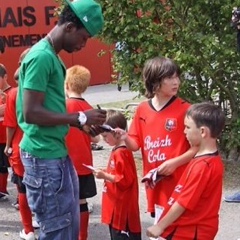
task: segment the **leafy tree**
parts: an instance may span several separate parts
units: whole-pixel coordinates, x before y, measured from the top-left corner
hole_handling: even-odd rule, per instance
[[[141,72],[144,62],[148,59],[160,55],[172,58],[179,64],[182,70],[182,85],[180,93],[181,96],[193,103],[207,100],[211,100],[222,107],[226,113],[227,117],[227,125],[219,143],[228,160],[238,160],[240,147],[240,101],[238,93],[240,89],[240,57],[237,51],[236,40],[236,32],[231,28],[230,24],[232,7],[240,5],[240,1],[214,0],[201,0],[197,1],[189,0],[122,0],[118,1],[108,0],[99,0],[104,9],[105,26],[100,36],[102,40],[109,44],[114,44],[119,41],[126,44],[125,50],[120,52],[113,50],[113,64],[115,72],[121,72],[123,82],[133,81],[133,90],[139,90],[143,93],[143,86],[141,78]]]
[[[237,160],[239,156],[240,140],[240,101],[238,93],[240,89],[240,57],[237,52],[236,41],[236,32],[230,27],[231,13],[233,6],[233,1],[221,0],[201,0],[197,1],[189,0],[171,0],[167,1],[151,0],[146,1],[142,0],[123,0],[119,1],[101,0],[100,1],[104,9],[105,27],[101,35],[102,39],[109,43],[114,43],[118,41],[126,43],[128,53],[114,51],[113,58],[114,68],[116,72],[121,72],[123,76],[122,81],[128,81],[130,78],[134,83],[135,90],[142,90],[141,70],[146,59],[160,55],[172,58],[179,64],[183,72],[182,79],[182,87],[180,93],[181,96],[193,103],[207,100],[211,100],[222,107],[226,113],[227,117],[227,126],[220,140],[220,145],[228,160]],[[234,2],[235,5],[240,2]]]

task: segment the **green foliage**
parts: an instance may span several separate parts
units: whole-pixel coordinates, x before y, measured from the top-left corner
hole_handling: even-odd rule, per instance
[[[240,6],[240,1],[216,0],[201,0],[197,1],[189,0],[162,0],[162,2],[158,0],[123,0],[119,1],[107,0],[99,0],[103,8],[105,21],[105,26],[100,36],[102,40],[109,44],[114,44],[118,41],[127,43],[127,50],[119,52],[113,50],[112,59],[115,73],[122,73],[121,81],[126,82],[133,81],[133,90],[139,90],[145,92],[141,78],[141,71],[145,61],[150,58],[161,55],[173,58],[180,66],[182,70],[182,84],[180,94],[183,97],[193,103],[208,100],[212,100],[223,108],[227,116],[227,126],[220,140],[220,144],[227,157],[231,152],[238,153],[240,149],[240,136],[239,132],[240,126],[240,102],[238,93],[240,89],[240,57],[237,51],[237,32],[231,28],[230,24],[232,9],[235,6]],[[235,155],[235,160],[239,157]]]
[[[119,1],[105,0],[100,0],[104,10],[105,26],[100,38],[110,44],[114,44],[118,41],[127,43],[127,55],[125,51],[119,52],[113,51],[114,72],[121,72],[123,82],[133,81],[135,90],[139,90],[143,92],[143,87],[141,77],[141,70],[145,61],[150,58],[161,55],[173,58],[180,66],[182,70],[182,85],[180,93],[181,96],[193,103],[208,100],[212,100],[223,108],[227,116],[227,126],[220,140],[221,147],[227,156],[233,148],[237,153],[240,147],[240,107],[238,93],[240,89],[240,57],[237,51],[236,31],[230,27],[232,7],[240,5],[240,1],[214,0],[201,0],[197,1],[189,0],[167,0],[164,5],[158,0],[123,0]],[[141,15],[137,14],[141,11]]]

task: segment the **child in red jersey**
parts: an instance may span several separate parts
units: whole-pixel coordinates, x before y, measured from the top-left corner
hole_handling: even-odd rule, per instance
[[[6,103],[6,108],[4,116],[4,123],[3,123],[6,127],[6,134],[7,136],[6,141],[5,154],[9,157],[9,161],[13,172],[12,181],[17,185],[18,195],[19,209],[23,226],[23,230],[21,230],[19,234],[21,239],[35,240],[34,229],[32,225],[32,214],[27,202],[26,191],[25,185],[22,183],[23,179],[24,172],[24,168],[20,158],[19,145],[23,135],[23,133],[17,123],[16,110],[16,99],[18,88],[12,88],[9,92],[7,96]],[[19,59],[19,66],[21,62],[26,55],[30,49],[26,49],[21,55]],[[17,83],[18,78],[18,74],[19,68],[18,68],[15,73],[14,77]]]
[[[135,162],[131,151],[126,148],[124,141],[120,139],[119,135],[113,131],[102,133],[103,138],[109,145],[113,147],[106,170],[97,169],[94,173],[97,179],[104,179],[104,185],[102,203],[102,223],[109,225],[111,240],[123,240],[127,239],[136,240],[141,240],[141,229],[139,213],[138,194],[138,183]],[[127,123],[126,119],[122,113],[114,110],[108,110],[107,113],[106,124],[114,128],[120,128],[124,130],[126,129]]]
[[[163,216],[157,224],[148,228],[146,233],[150,237],[156,237],[161,236],[168,240],[213,240],[218,230],[219,213],[222,192],[223,164],[217,148],[217,139],[224,127],[225,119],[223,111],[217,106],[211,103],[199,103],[191,106],[187,113],[184,121],[185,127],[185,133],[188,140],[191,145],[200,147],[194,158],[191,160],[174,190],[166,205]]]
[[[79,240],[86,240],[88,235],[88,229],[89,217],[88,204],[86,199],[94,196],[97,194],[96,189],[96,185],[94,177],[91,170],[82,165],[84,164],[92,166],[93,162],[91,147],[91,142],[98,142],[100,138],[98,137],[93,138],[89,135],[75,127],[71,127],[66,137],[66,143],[69,155],[74,165],[78,175],[80,192],[79,198],[80,200],[80,227]],[[76,65],[67,70],[67,73],[65,83],[65,89],[67,97],[66,104],[68,114],[69,113],[74,113],[78,111],[83,111],[88,110],[93,108],[82,96],[85,91],[89,85],[90,80],[91,76],[89,70],[82,66]]]
[[[6,67],[2,64],[0,64],[0,115],[0,199],[6,197],[4,196],[8,195],[7,188],[8,168],[10,165],[7,157],[4,152],[4,151],[6,144],[6,129],[4,125],[3,127],[3,119],[6,106],[6,97],[11,87],[8,83],[7,79],[8,79]]]
[[[163,179],[156,184],[153,188],[146,186],[148,209],[152,216],[156,216],[156,222],[161,214],[163,205],[169,198],[174,188],[181,176],[187,164],[196,153],[197,147],[190,147],[184,133],[184,116],[190,104],[177,96],[180,84],[180,68],[170,59],[157,57],[147,61],[143,69],[143,78],[146,90],[146,95],[149,100],[140,103],[137,108],[128,132],[117,130],[124,140],[128,148],[133,151],[141,149],[143,161],[143,175],[146,175],[150,170],[158,168],[158,175],[167,175]]]

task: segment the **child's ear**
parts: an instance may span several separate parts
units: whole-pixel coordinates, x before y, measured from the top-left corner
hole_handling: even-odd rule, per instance
[[[210,131],[208,127],[204,126],[203,125],[200,129],[202,138],[204,138],[209,135],[209,131]]]
[[[69,86],[67,82],[65,82],[65,89],[68,90],[69,90]]]

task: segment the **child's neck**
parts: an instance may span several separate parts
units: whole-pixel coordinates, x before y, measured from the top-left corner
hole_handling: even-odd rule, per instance
[[[126,146],[125,142],[123,140],[119,140],[114,147],[115,149],[121,146]]]
[[[4,91],[11,87],[8,83],[4,82],[6,83],[3,84],[2,91]]]
[[[71,98],[82,98],[82,94],[78,94],[73,92],[69,93],[68,92],[68,97]]]
[[[216,139],[209,139],[205,141],[203,142],[205,143],[201,143],[201,146],[200,144],[199,149],[196,155],[197,156],[199,156],[207,154],[213,153],[217,151],[218,151],[217,145],[216,143]]]
[[[154,108],[158,111],[162,109],[170,100],[172,97],[160,95],[161,94],[156,94],[152,99],[152,104]]]

